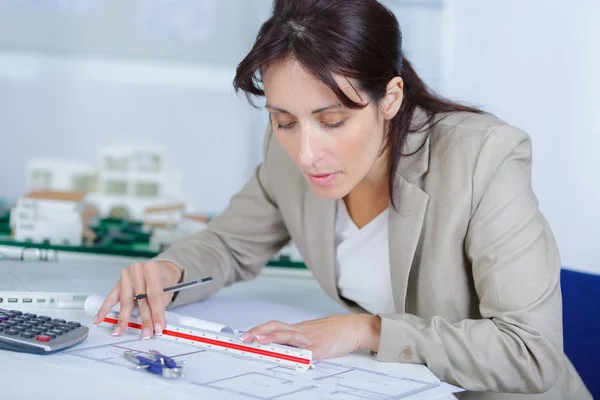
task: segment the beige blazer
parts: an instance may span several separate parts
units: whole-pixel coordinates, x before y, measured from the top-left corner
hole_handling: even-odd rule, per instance
[[[416,154],[402,159],[396,177],[397,210],[391,209],[389,215],[389,261],[396,313],[383,315],[379,350],[374,356],[380,361],[424,364],[440,379],[468,390],[460,399],[592,399],[563,350],[561,298],[559,274],[561,264],[554,237],[538,206],[531,184],[531,143],[528,134],[489,115],[455,113],[448,115],[435,127],[410,135],[406,152]],[[366,312],[338,295],[334,274],[334,238],[336,202],[316,196],[298,169],[268,128],[265,142],[265,157],[252,179],[232,199],[225,211],[211,222],[206,230],[176,243],[156,258],[174,262],[184,269],[184,280],[211,274],[215,284],[179,293],[170,307],[209,297],[225,285],[255,277],[268,260],[290,239],[295,243],[307,265],[324,291],[335,300],[355,312]],[[423,118],[419,111],[414,119]]]

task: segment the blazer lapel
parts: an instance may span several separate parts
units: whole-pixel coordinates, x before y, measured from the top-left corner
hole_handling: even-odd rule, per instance
[[[396,174],[395,201],[396,209],[390,208],[388,224],[388,236],[390,271],[394,300],[397,314],[406,312],[406,295],[410,271],[418,245],[429,199],[429,195],[419,187],[418,182],[422,175],[427,171],[429,163],[429,134],[425,132],[410,134],[407,141],[405,154],[413,154],[402,158]]]
[[[309,186],[305,195],[304,210],[303,214],[304,218],[305,234],[307,249],[310,255],[311,269],[317,280],[325,291],[333,298],[337,301],[341,302],[337,288],[335,277],[335,226],[336,204],[334,200],[321,198],[314,193]]]

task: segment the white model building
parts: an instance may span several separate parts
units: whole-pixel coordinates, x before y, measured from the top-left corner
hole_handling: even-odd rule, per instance
[[[34,191],[19,199],[12,210],[10,223],[14,236],[14,240],[20,242],[27,242],[65,246],[78,246],[82,245],[83,227],[82,214],[86,192],[52,191]]]
[[[144,228],[152,231],[149,244],[150,250],[155,251],[161,251],[167,248],[170,244],[179,239],[204,229],[206,226],[207,221],[206,217],[199,215],[190,215],[185,213],[185,204],[175,204],[152,207],[145,210],[143,221]]]
[[[182,192],[181,174],[173,171],[168,172],[163,147],[147,145],[140,146],[124,145],[122,146],[105,146],[100,151],[100,166],[96,167],[72,161],[44,159],[32,160],[28,165],[27,183],[29,190],[84,191],[88,193],[86,200],[91,205],[96,208],[103,217],[111,216],[124,218],[141,219],[146,209],[156,204],[171,202],[185,202]]]
[[[175,203],[173,204],[166,204],[147,208],[144,212],[142,221],[144,226],[149,228],[158,227],[175,227],[182,220],[185,212],[185,204],[181,203]]]
[[[96,169],[92,166],[82,163],[73,161],[58,159],[36,159],[29,162],[27,166],[27,170],[26,185],[30,191],[41,191],[45,190],[64,191],[81,191],[88,192],[95,191],[96,183]]]
[[[144,211],[148,208],[161,203],[183,202],[181,178],[178,174],[166,171],[164,151],[160,146],[112,146],[101,149],[101,166],[98,172],[98,182],[97,191],[90,194],[89,201],[99,209],[102,215],[113,215],[119,211],[124,215],[116,215],[140,220],[144,215]]]

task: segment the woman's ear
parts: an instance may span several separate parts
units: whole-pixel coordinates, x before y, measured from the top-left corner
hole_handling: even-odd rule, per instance
[[[394,118],[399,111],[403,100],[403,90],[404,84],[402,78],[398,77],[395,77],[391,80],[390,80],[386,88],[386,94],[380,103],[383,114],[386,120],[390,120]]]

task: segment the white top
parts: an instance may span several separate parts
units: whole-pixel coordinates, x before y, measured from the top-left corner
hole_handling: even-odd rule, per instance
[[[338,200],[336,220],[335,247],[336,281],[340,293],[343,297],[356,303],[372,314],[395,313],[395,308],[393,298],[390,271],[388,241],[388,223],[389,209],[385,210],[366,225],[359,229],[351,218],[343,200]]]

